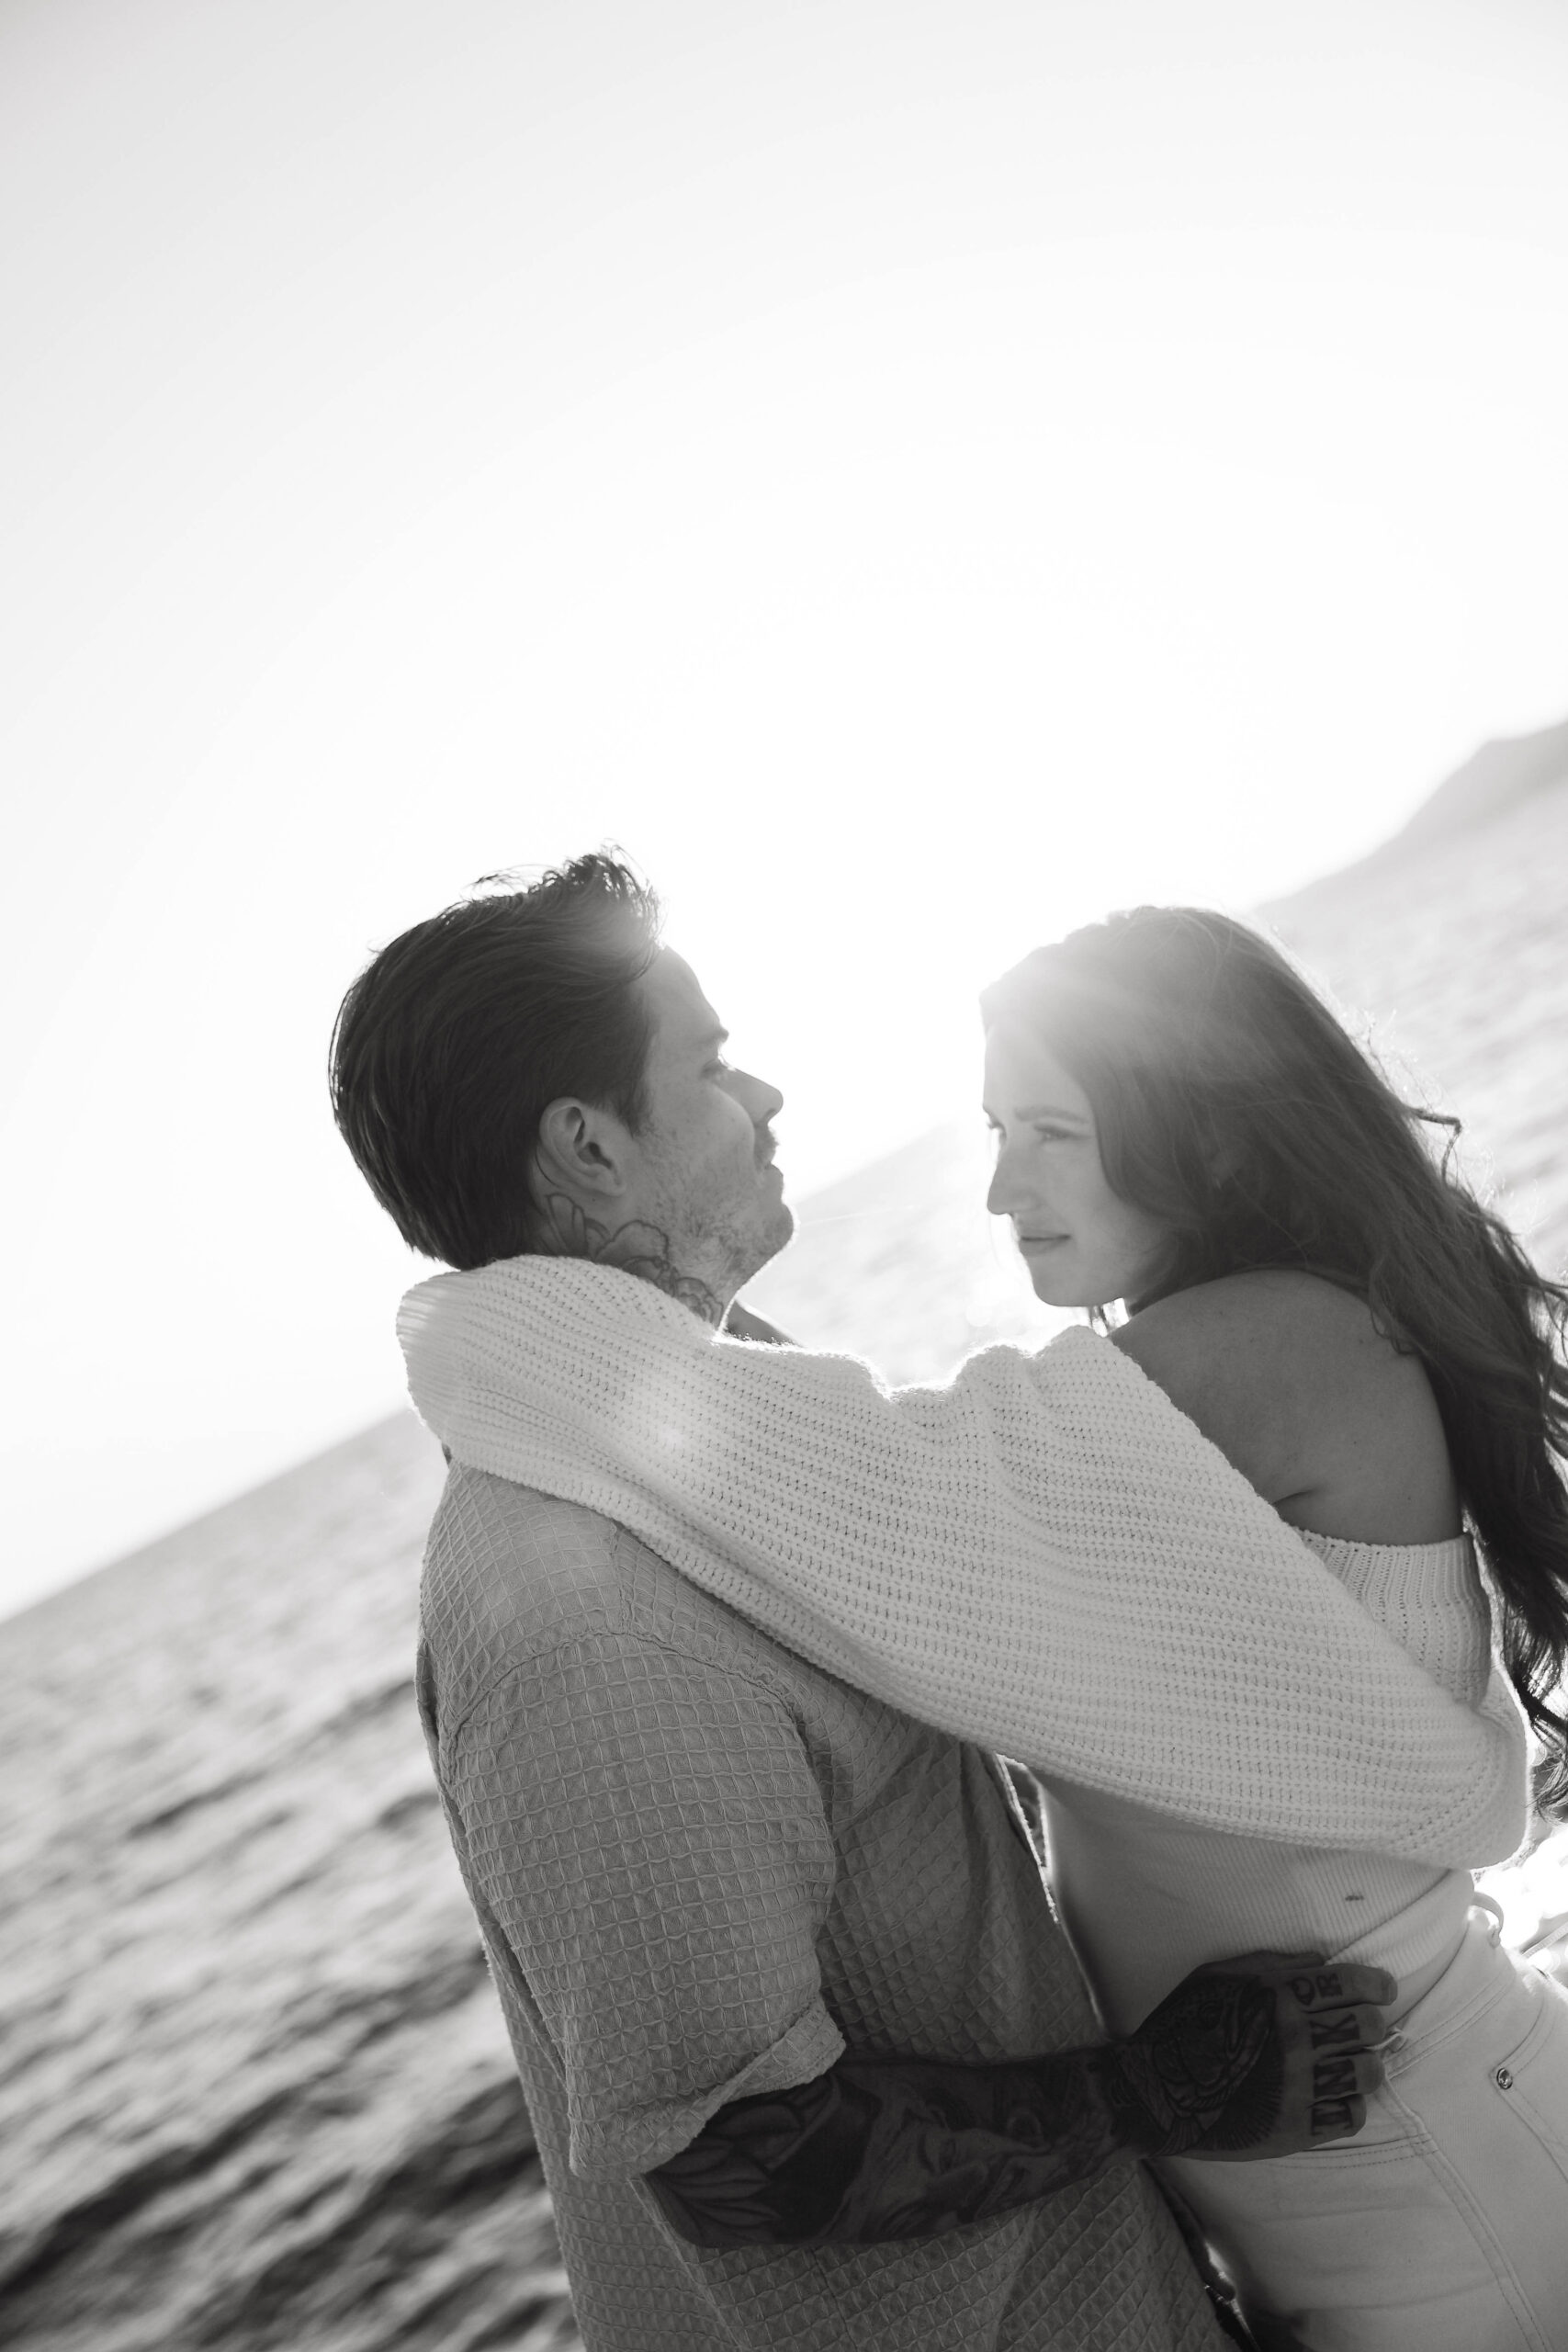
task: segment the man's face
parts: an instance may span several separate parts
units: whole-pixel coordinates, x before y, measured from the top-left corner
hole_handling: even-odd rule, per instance
[[[768,1124],[783,1105],[779,1091],[724,1059],[726,1032],[690,968],[681,957],[663,948],[641,985],[654,1025],[644,1080],[646,1123],[629,1148],[636,1215],[668,1236],[671,1259],[679,1269],[701,1277],[725,1301],[786,1243],[794,1228]]]

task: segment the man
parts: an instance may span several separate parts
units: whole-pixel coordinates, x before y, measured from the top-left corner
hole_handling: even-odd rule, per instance
[[[698,2352],[744,2346],[1192,2352],[1221,2340],[1217,2323],[1171,2219],[1135,2158],[1156,2152],[1261,2157],[1310,2146],[1359,2122],[1387,1976],[1257,1956],[1190,1977],[1128,2042],[1106,2044],[1049,1904],[1019,1797],[996,1759],[901,1716],[779,1646],[607,1519],[455,1463],[431,1535],[423,1601],[420,1702],[454,1844],[486,1940],[551,2188],[581,2325],[592,2352]],[[333,1046],[333,1106],[358,1164],[413,1248],[463,1268],[536,1251],[592,1258],[648,1280],[713,1325],[791,1231],[770,1126],[782,1097],[724,1057],[725,1035],[688,967],[656,942],[654,902],[622,865],[591,856],[535,886],[457,905],[383,950],[345,999]]]

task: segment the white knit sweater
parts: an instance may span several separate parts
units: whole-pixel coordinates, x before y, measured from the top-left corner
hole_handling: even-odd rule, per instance
[[[416,1408],[460,1462],[587,1507],[626,1526],[681,1571],[818,1665],[921,1719],[1055,1773],[1217,1828],[1295,1843],[1365,1848],[1447,1864],[1490,1862],[1514,1851],[1525,1828],[1526,1736],[1514,1695],[1495,1669],[1481,1704],[1469,1708],[1429,1679],[1134,1364],[1090,1331],[1070,1329],[1035,1355],[997,1347],[969,1359],[948,1386],[889,1390],[862,1361],[718,1339],[686,1309],[634,1276],[579,1261],[526,1257],[426,1281],[406,1296],[398,1323]]]
[[[1382,1967],[1399,1980],[1399,2015],[1429,1989],[1459,1948],[1476,1890],[1470,1871],[1359,1849],[1298,1846],[1223,1833],[1048,1775],[1046,1784],[1054,1894],[1111,2030],[1130,2031],[1189,1971],[1205,1962],[1241,1952],[1314,1951]],[[1469,1539],[1406,1546],[1375,1545],[1309,1534],[1303,1540],[1437,1683],[1467,1704],[1481,1702],[1493,1667],[1489,1612]]]

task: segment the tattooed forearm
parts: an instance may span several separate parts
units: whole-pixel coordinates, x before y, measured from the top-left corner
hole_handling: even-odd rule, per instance
[[[846,2057],[812,2083],[725,2106],[686,2148],[648,2176],[649,2186],[679,2233],[706,2247],[863,2243],[923,2236],[995,2216],[1095,2175],[1116,2156],[1187,2154],[1257,2158],[1295,2153],[1359,2130],[1381,2069],[1372,2051],[1394,1983],[1378,1969],[1325,1966],[1312,1956],[1248,1955],[1245,1960],[1194,1971],[1129,2039],[1093,2049],[988,2064]]]
[[[564,1195],[554,1192],[545,1197],[537,1242],[538,1253],[584,1259],[622,1270],[662,1290],[716,1329],[723,1319],[725,1304],[708,1285],[673,1265],[669,1236],[648,1221],[633,1220],[611,1229],[587,1216],[580,1205]]]
[[[1097,2172],[1121,2150],[1116,2125],[1096,2083],[1092,2052],[985,2066],[907,2060],[845,2060],[810,2084],[724,2108],[688,2147],[648,2177],[649,2185],[679,2233],[703,2245],[862,2244],[926,2236],[1011,2210]]]

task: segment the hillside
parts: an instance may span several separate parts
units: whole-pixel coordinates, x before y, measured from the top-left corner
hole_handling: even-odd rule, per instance
[[[438,1453],[410,1415],[393,1420],[0,1625],[0,1665],[11,1702],[0,1734],[1,2133],[13,2176],[0,2226],[0,2338],[41,2352],[563,2352],[576,2341],[547,2204],[472,1922],[446,1840],[414,1717],[410,1679],[419,1554],[442,1472]],[[1568,784],[1536,738],[1464,770],[1377,856],[1266,910],[1268,919],[1434,1101],[1462,1112],[1468,1138],[1547,1262],[1568,1257]],[[803,1204],[799,1241],[749,1296],[806,1341],[863,1349],[900,1379],[942,1374],[973,1344],[1051,1329],[983,1202],[987,1150],[979,1119],[925,1136]],[[1499,1879],[1516,1941],[1568,1906],[1560,1848]]]
[[[1482,745],[1425,800],[1399,833],[1373,855],[1391,860],[1443,837],[1464,832],[1568,784],[1568,719],[1526,737],[1493,740]]]
[[[1568,1261],[1568,776],[1466,824],[1408,830],[1386,854],[1261,910],[1288,948],[1329,985],[1347,1014],[1369,1025],[1372,1042],[1393,1074],[1414,1089],[1412,1098],[1459,1115],[1464,1123],[1463,1156],[1473,1173],[1495,1185],[1500,1203],[1544,1267],[1560,1272]]]

